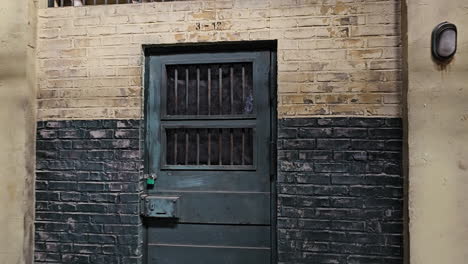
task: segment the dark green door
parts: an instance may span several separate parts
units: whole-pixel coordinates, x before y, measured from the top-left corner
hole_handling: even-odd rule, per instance
[[[232,53],[189,54],[154,56],[148,58],[148,71],[149,80],[146,97],[146,123],[147,173],[156,175],[154,186],[147,185],[148,198],[159,200],[152,206],[157,214],[145,219],[147,230],[147,264],[271,264],[271,164],[270,145],[271,139],[270,108],[270,52],[236,52]],[[160,202],[168,198],[172,203]]]

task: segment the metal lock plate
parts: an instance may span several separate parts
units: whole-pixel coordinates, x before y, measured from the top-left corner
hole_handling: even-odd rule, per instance
[[[164,218],[178,218],[178,205],[179,197],[155,196],[145,196],[143,202],[143,216],[149,217]]]

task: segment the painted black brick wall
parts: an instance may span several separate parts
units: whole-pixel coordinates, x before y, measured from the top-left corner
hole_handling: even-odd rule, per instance
[[[361,118],[301,118],[279,120],[278,225],[279,263],[402,263],[402,206],[401,146],[402,134],[400,119]],[[140,120],[94,120],[90,121],[59,121],[38,123],[37,144],[36,218],[36,263],[108,263],[125,264],[140,263],[142,259],[142,225],[138,210],[139,198],[142,188],[140,184],[140,172],[142,164],[139,148],[139,134]]]
[[[300,118],[279,120],[279,136],[278,211],[278,246],[280,263],[357,263],[361,264],[374,263],[402,263],[403,241],[403,186],[401,163],[402,132],[400,119],[370,118]]]
[[[35,259],[35,263],[101,263],[124,264],[140,263],[142,257],[141,242],[142,225],[139,215],[140,173],[142,162],[139,150],[139,132],[140,120],[95,120],[93,121],[67,121],[39,122],[37,134],[37,157]]]

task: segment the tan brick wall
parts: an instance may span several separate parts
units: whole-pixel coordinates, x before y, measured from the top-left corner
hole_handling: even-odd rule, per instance
[[[327,116],[401,116],[401,89],[400,2],[395,0],[254,0],[193,1],[81,7],[39,9],[38,73],[39,83],[38,119],[55,119],[139,118],[141,114],[141,104],[143,61],[142,44],[159,44],[222,41],[265,40],[278,40],[278,84],[279,116],[284,117]]]

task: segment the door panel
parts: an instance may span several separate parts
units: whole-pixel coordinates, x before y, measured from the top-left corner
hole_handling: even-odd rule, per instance
[[[251,191],[268,192],[270,191],[270,186],[268,186],[269,180],[268,178],[263,181],[259,181],[255,177],[255,172],[247,171],[230,171],[219,178],[219,172],[196,170],[198,171],[185,171],[169,172],[166,174],[170,177],[159,177],[157,180],[158,187],[164,190],[195,191],[219,191],[228,189],[233,192],[247,192]]]
[[[201,246],[171,245],[149,245],[149,263],[168,264],[186,263],[195,264],[253,264],[270,263],[271,254],[269,248],[257,248],[235,247],[211,246],[213,247]]]
[[[268,264],[271,258],[271,231],[270,144],[271,140],[269,84],[270,52],[240,52],[234,53],[193,54],[154,56],[149,58],[149,83],[146,96],[146,125],[147,173],[157,175],[154,186],[147,186],[147,195],[179,197],[177,201],[178,214],[176,218],[163,221],[157,218],[147,219],[148,263],[153,264],[169,263],[173,264],[196,263]]]
[[[244,193],[228,191],[218,192],[164,192],[157,193],[161,196],[180,196],[178,203],[179,212],[178,223],[202,223],[225,224],[239,224],[266,225],[270,225],[270,193]]]
[[[268,226],[236,225],[209,225],[195,224],[175,225],[170,222],[161,223],[150,230],[148,244],[173,244],[196,245],[219,246],[236,247],[234,246],[251,247],[257,247],[268,248],[270,245],[269,235],[270,229]],[[251,234],[246,236],[245,234]]]

